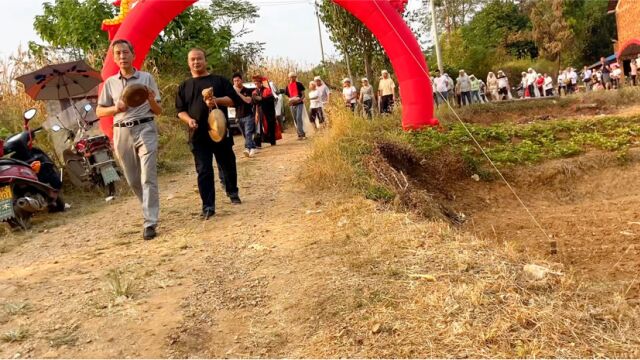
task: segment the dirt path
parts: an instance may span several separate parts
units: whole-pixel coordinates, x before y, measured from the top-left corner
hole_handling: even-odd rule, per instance
[[[190,170],[164,178],[161,182],[162,218],[158,238],[150,242],[141,241],[139,207],[131,197],[122,198],[87,216],[79,217],[67,213],[58,226],[46,223],[35,227],[42,232],[23,236],[24,243],[0,257],[0,302],[17,309],[0,319],[2,333],[23,331],[26,340],[1,346],[0,357],[26,356],[37,357],[104,357],[233,356],[275,354],[273,348],[281,348],[282,335],[271,326],[290,333],[293,329],[283,329],[278,317],[282,307],[297,306],[287,302],[288,294],[295,291],[297,262],[304,257],[293,254],[302,250],[319,226],[306,211],[317,209],[321,204],[315,195],[307,193],[296,183],[295,175],[310,146],[288,136],[275,148],[267,148],[255,159],[239,158],[239,184],[244,204],[233,207],[217,187],[218,212],[215,218],[205,223],[198,219],[199,199],[195,186],[194,172]],[[108,283],[108,272],[114,269],[121,271],[115,278],[125,283],[131,279],[131,299],[114,295]],[[266,335],[255,331],[259,323],[269,329]]]

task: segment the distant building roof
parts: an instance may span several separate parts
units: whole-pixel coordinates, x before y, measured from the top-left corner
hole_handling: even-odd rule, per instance
[[[616,7],[618,2],[618,0],[609,0],[608,3],[607,12],[610,13],[615,12]]]

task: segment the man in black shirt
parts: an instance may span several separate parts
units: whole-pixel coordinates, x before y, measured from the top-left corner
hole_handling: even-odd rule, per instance
[[[188,54],[188,64],[191,72],[192,78],[186,80],[180,85],[176,98],[176,107],[179,118],[190,127],[190,142],[195,161],[198,178],[198,186],[202,202],[202,218],[207,219],[215,214],[215,203],[213,157],[214,156],[223,174],[227,194],[230,198],[232,203],[237,204],[241,203],[238,193],[237,180],[236,158],[232,148],[233,140],[227,128],[227,133],[223,140],[217,143],[210,138],[208,133],[209,129],[208,118],[210,111],[215,108],[219,108],[225,115],[228,122],[227,107],[239,106],[242,102],[230,82],[224,77],[209,74],[205,54],[202,49],[194,48]],[[202,94],[203,90],[213,87],[213,96],[205,101]]]
[[[256,152],[256,145],[253,139],[255,133],[256,125],[252,107],[252,100],[251,96],[252,90],[245,87],[244,88],[242,75],[239,73],[234,73],[232,77],[233,85],[234,89],[242,101],[242,103],[236,107],[236,118],[241,131],[245,139],[245,148],[244,152],[245,156],[250,157],[254,156]]]

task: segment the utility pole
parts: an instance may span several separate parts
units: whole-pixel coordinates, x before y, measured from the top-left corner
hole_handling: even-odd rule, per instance
[[[434,4],[435,0],[428,0],[430,4],[430,8],[432,20],[431,22],[432,24],[431,29],[432,27],[432,34],[434,41],[435,48],[437,60],[437,64],[441,74],[443,74],[444,70],[442,62],[442,57],[440,48],[436,21],[435,6]]]
[[[319,37],[321,53],[322,61],[322,65],[324,68],[325,64],[325,61],[323,45],[321,27],[320,19],[319,14],[318,3],[314,1],[315,6],[315,10],[317,21]]]

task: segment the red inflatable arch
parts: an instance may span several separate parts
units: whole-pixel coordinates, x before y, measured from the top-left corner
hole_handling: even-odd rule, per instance
[[[407,0],[372,0],[368,1],[352,0],[332,0],[337,4],[343,7],[361,21],[378,39],[389,57],[398,80],[403,108],[402,124],[405,130],[418,129],[427,126],[434,126],[439,123],[433,116],[433,96],[431,83],[428,74],[428,68],[421,50],[415,37],[400,15]],[[120,6],[120,14],[114,19],[104,20],[103,30],[108,31],[110,39],[126,39],[132,43],[136,51],[135,67],[140,68],[153,42],[170,21],[198,0],[116,0],[113,5]],[[119,67],[113,62],[112,52],[108,51],[102,71],[103,80],[117,73]],[[112,118],[104,118],[101,122],[101,129],[112,138]]]

